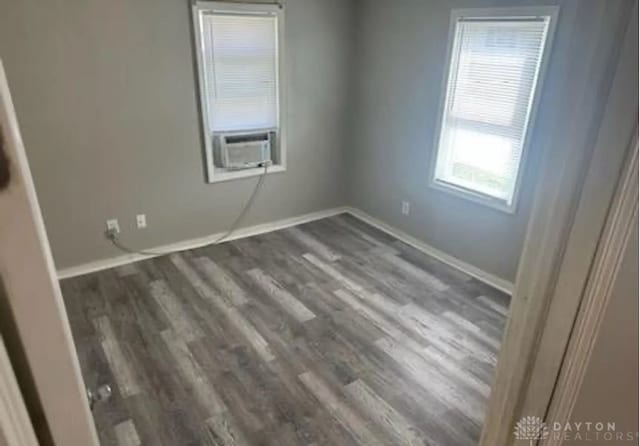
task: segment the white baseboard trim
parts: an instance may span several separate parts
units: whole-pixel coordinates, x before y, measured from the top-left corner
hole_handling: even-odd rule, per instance
[[[356,208],[351,207],[347,207],[346,211],[355,217],[381,230],[426,254],[481,281],[510,295],[513,293],[514,284],[511,282],[494,275],[474,266],[455,257],[445,253],[422,241]]]
[[[509,294],[513,293],[513,283],[505,280],[478,268],[457,258],[445,253],[406,233],[381,221],[358,209],[345,206],[306,214],[299,216],[239,229],[226,240],[228,241],[266,233],[344,213],[348,213],[381,230],[423,252],[489,285]],[[58,270],[58,279],[64,279],[112,268],[148,259],[156,256],[139,254],[126,254],[115,257],[91,262]],[[224,233],[217,233],[206,236],[152,248],[149,250],[165,254],[207,246],[217,240]]]
[[[266,233],[344,213],[348,211],[348,207],[338,207],[331,209],[315,212],[271,222],[238,229],[229,237],[225,241],[233,240]],[[126,254],[115,257],[91,262],[58,270],[57,275],[59,279],[69,278],[116,267],[156,257],[155,255],[132,254]],[[164,254],[198,248],[209,245],[221,237],[225,233],[222,232],[201,237],[147,249],[151,251]]]

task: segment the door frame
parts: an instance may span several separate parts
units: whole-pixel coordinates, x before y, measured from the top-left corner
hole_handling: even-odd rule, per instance
[[[36,434],[43,442],[51,440],[55,445],[76,446],[98,446],[98,438],[89,407],[85,388],[45,229],[17,120],[4,68],[0,59],[0,128],[2,132],[4,155],[8,159],[9,183],[0,190],[0,276],[8,308],[16,329],[6,341],[21,347],[25,355],[28,369],[24,373],[30,373],[32,381],[18,378],[21,386],[36,386],[22,391],[32,417],[36,416],[35,412],[42,410],[45,423],[35,423]],[[32,393],[38,401],[30,401],[26,395]]]
[[[5,444],[15,446],[38,446],[38,442],[18,384],[15,375],[2,335],[0,333],[0,444]]]
[[[608,305],[613,294],[615,282],[626,252],[625,249],[633,232],[638,230],[637,222],[639,193],[638,170],[638,143],[637,138],[632,145],[625,164],[625,171],[617,190],[598,249],[589,279],[579,311],[548,413],[547,419],[564,426],[570,422],[572,413],[579,395]],[[560,446],[564,441],[564,436],[549,436],[542,444],[546,446]]]
[[[497,365],[485,424],[480,442],[480,446],[507,446],[515,443],[514,428],[517,421],[527,415],[546,419],[585,288],[593,272],[592,267],[619,180],[623,173],[625,157],[631,142],[637,137],[638,103],[638,5],[636,1],[626,30],[611,86],[604,101],[605,108],[594,140],[569,141],[551,157],[548,153],[544,159],[512,299],[511,309]]]

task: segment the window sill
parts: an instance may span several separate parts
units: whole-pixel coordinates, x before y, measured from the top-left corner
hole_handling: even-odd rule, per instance
[[[215,168],[213,173],[209,178],[209,183],[216,183],[257,176],[262,175],[266,170],[262,167],[255,168],[238,170],[228,170],[220,168]],[[278,173],[286,171],[286,167],[282,165],[274,165],[269,167],[268,168],[266,174]]]
[[[457,197],[483,205],[497,210],[507,214],[515,214],[517,202],[514,198],[514,202],[509,205],[504,201],[478,192],[478,193],[446,183],[444,183],[433,179],[429,182],[429,186],[434,189],[453,195]]]

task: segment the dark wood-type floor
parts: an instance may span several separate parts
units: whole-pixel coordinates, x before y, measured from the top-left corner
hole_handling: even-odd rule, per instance
[[[475,445],[478,440],[508,305],[507,296],[437,261],[350,216],[341,215],[297,227],[172,255],[66,280],[61,283],[86,384],[92,388],[109,382],[114,389],[111,401],[96,405],[94,415],[103,446],[114,445],[184,446],[207,445],[443,445]]]

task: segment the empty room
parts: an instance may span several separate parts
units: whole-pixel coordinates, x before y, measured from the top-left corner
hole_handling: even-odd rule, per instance
[[[464,446],[638,444],[638,0],[53,0],[0,0],[0,445],[108,446],[393,445]]]

